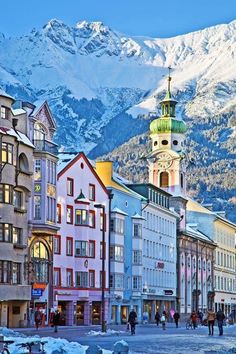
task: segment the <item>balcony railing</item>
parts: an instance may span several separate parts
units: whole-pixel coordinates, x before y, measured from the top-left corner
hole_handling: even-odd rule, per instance
[[[48,140],[33,140],[33,144],[34,144],[36,150],[41,151],[48,152],[52,154],[57,155],[58,153],[58,145],[52,142],[46,141]]]

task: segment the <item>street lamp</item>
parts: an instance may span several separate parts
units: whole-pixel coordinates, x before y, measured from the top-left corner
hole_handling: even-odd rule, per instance
[[[106,332],[105,312],[105,206],[102,204],[94,204],[94,207],[98,209],[102,209],[102,297],[101,301],[102,305],[101,312],[102,328],[102,332]]]

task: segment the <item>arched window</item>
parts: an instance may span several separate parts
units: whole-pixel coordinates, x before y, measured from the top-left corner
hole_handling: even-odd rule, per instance
[[[33,245],[31,249],[31,258],[33,262],[34,278],[35,282],[44,282],[44,283],[48,282],[48,278],[49,270],[48,272],[49,262],[49,254],[47,249],[43,242],[39,241],[38,241],[33,244]]]
[[[28,160],[25,154],[23,153],[22,152],[19,156],[19,169],[24,172],[29,172],[29,167]]]
[[[160,175],[160,187],[164,187],[164,188],[169,186],[169,176],[168,172],[161,172]]]
[[[34,140],[45,140],[46,131],[45,130],[43,126],[39,123],[35,123],[34,128]]]

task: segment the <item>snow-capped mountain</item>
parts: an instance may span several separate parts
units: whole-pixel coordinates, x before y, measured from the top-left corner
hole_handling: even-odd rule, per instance
[[[0,34],[0,86],[13,96],[32,101],[47,99],[57,121],[58,125],[57,141],[68,150],[82,150],[94,157],[107,153],[127,142],[134,137],[147,132],[150,121],[146,113],[156,110],[166,88],[166,68],[170,65],[172,69],[172,92],[179,102],[178,112],[186,121],[189,127],[188,136],[188,145],[193,154],[199,151],[200,157],[196,155],[196,168],[202,168],[203,177],[211,166],[211,175],[215,173],[219,179],[223,172],[229,170],[235,171],[235,144],[236,70],[235,64],[236,46],[236,21],[168,39],[127,36],[111,29],[100,22],[80,22],[71,28],[59,20],[50,20],[41,30],[34,30],[26,36],[15,38]],[[234,206],[233,198],[236,190],[235,180],[224,189],[230,191],[226,198]],[[206,191],[195,188],[202,198],[206,199],[208,184],[206,180]],[[218,185],[222,190],[222,182],[216,178]],[[192,187],[195,179],[189,179]],[[215,195],[218,196],[216,187]]]

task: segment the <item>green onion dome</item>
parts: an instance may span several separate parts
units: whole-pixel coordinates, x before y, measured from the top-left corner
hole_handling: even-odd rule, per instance
[[[166,117],[163,117],[155,119],[150,123],[150,133],[152,134],[165,133],[176,133],[183,134],[187,131],[187,127],[184,121],[175,119],[175,118]]]

